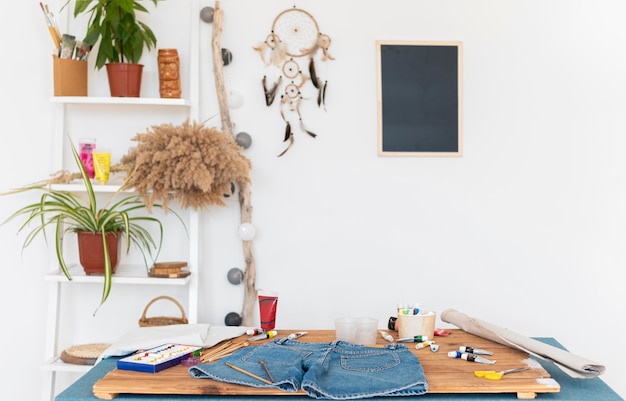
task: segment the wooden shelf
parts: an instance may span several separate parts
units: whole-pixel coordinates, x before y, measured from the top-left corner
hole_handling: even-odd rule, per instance
[[[149,98],[109,97],[72,96],[53,96],[50,101],[54,103],[75,104],[115,105],[138,105],[161,106],[170,106],[191,107],[191,102],[186,99],[156,98]]]
[[[47,371],[53,371],[74,372],[83,373],[89,371],[94,365],[83,365],[71,364],[63,362],[60,358],[60,356],[56,356],[46,361],[41,365],[41,369]]]
[[[75,170],[72,157],[68,152],[68,142],[82,137],[106,137],[105,142],[122,149],[140,127],[151,125],[155,116],[162,116],[166,119],[173,115],[178,119],[181,115],[194,120],[198,120],[199,90],[199,18],[200,4],[198,0],[187,1],[189,9],[189,32],[173,43],[189,44],[189,54],[184,63],[189,68],[181,71],[189,81],[185,99],[150,97],[127,98],[103,96],[55,96],[50,98],[54,115],[52,152],[55,157],[54,163],[55,171]],[[72,333],[63,333],[58,329],[61,323],[62,299],[70,285],[102,285],[104,276],[87,276],[75,257],[69,265],[71,281],[61,272],[54,252],[51,247],[49,272],[43,277],[48,286],[47,319],[44,362],[42,366],[43,373],[43,401],[54,401],[56,372],[88,372],[92,366],[65,363],[60,358],[60,343],[72,343]],[[149,290],[151,286],[172,292],[188,292],[188,301],[186,307],[189,323],[196,323],[198,318],[199,236],[199,213],[192,209],[188,214],[188,251],[186,257],[191,275],[179,278],[161,278],[148,276],[148,270],[139,257],[127,259],[138,264],[120,264],[112,278],[113,285],[139,285],[141,290]],[[127,174],[123,172],[111,174],[107,184],[101,185],[92,179],[93,190],[102,197],[123,191],[119,198],[135,193],[132,189],[119,191]],[[50,187],[56,190],[85,194],[85,186],[81,179],[65,184],[55,184]],[[72,21],[68,10],[68,21]],[[64,341],[58,340],[62,335]]]
[[[93,178],[91,181],[95,193],[113,193],[119,191],[125,193],[134,193],[132,189],[121,191],[119,190],[123,182],[126,177],[126,173],[112,173],[107,183],[103,185],[98,184]],[[76,180],[69,183],[63,184],[55,184],[51,185],[52,189],[69,192],[85,192],[85,186],[82,180]]]
[[[167,278],[149,277],[144,265],[119,265],[116,272],[112,277],[112,284],[119,284],[150,285],[159,285],[182,286],[187,285],[191,279],[191,275],[180,278]],[[75,265],[68,268],[73,282],[80,283],[102,283],[102,276],[94,275],[86,275],[81,266]],[[68,282],[67,278],[61,270],[49,273],[45,277],[45,281],[52,282]]]

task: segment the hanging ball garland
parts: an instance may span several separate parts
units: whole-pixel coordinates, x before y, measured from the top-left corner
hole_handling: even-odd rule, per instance
[[[235,185],[232,181],[230,184],[230,193],[224,193],[224,197],[228,198],[229,197],[235,193]]]
[[[236,267],[232,267],[227,273],[227,280],[228,280],[230,284],[237,285],[243,282],[243,280],[244,272],[240,269]]]
[[[238,145],[245,149],[249,148],[251,146],[252,140],[251,136],[246,132],[239,132],[236,136],[235,140]]]
[[[208,23],[213,23],[214,19],[214,8],[210,7],[205,7],[201,9],[200,14],[200,18],[203,22]]]
[[[229,312],[225,317],[225,325],[228,326],[240,326],[242,321],[241,317],[238,313],[234,312]]]
[[[255,236],[256,234],[256,230],[255,226],[250,223],[243,223],[239,226],[238,231],[238,235],[240,239],[244,241],[248,241],[252,240]]]
[[[221,50],[222,58],[224,66],[225,66],[229,65],[232,61],[233,56],[231,51],[227,49],[223,48]]]

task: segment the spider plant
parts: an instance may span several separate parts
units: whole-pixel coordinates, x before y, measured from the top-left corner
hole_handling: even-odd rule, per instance
[[[163,226],[160,220],[153,216],[135,214],[148,208],[139,195],[129,195],[117,200],[121,190],[115,191],[103,208],[98,208],[94,189],[75,147],[72,144],[72,152],[74,160],[79,169],[84,188],[77,192],[53,189],[50,185],[34,185],[23,188],[17,191],[36,190],[43,192],[37,202],[22,207],[6,219],[3,224],[20,216],[26,216],[26,220],[17,232],[27,229],[34,223],[34,228],[27,234],[22,249],[28,247],[41,233],[47,241],[46,232],[49,227],[55,231],[55,250],[60,269],[68,280],[72,280],[63,252],[62,240],[66,232],[88,232],[102,234],[102,241],[104,252],[104,281],[100,306],[106,301],[110,293],[113,272],[105,235],[110,232],[115,232],[125,239],[127,254],[133,244],[141,251],[146,268],[149,268],[149,259],[153,262],[157,259],[163,242]],[[143,225],[147,223],[155,225],[158,229],[158,242]],[[179,215],[170,209],[173,214],[185,225]],[[163,208],[160,204],[156,204],[151,207]]]

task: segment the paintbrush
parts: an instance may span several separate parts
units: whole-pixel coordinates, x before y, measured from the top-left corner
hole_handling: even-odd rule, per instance
[[[245,342],[233,344],[229,346],[212,353],[203,356],[201,360],[202,363],[212,362],[229,355],[238,349],[245,347],[249,345],[249,341],[243,341]]]
[[[256,379],[267,384],[273,384],[273,383],[265,379],[245,370],[229,363],[225,363],[225,364],[233,369]]]

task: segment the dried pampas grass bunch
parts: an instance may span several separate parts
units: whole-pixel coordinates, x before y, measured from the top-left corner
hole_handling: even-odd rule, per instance
[[[146,133],[137,134],[132,140],[139,144],[122,157],[120,164],[128,166],[130,173],[123,187],[133,189],[142,196],[149,208],[157,200],[167,207],[168,201],[173,198],[178,200],[183,208],[199,209],[211,205],[225,205],[223,197],[232,194],[232,184],[250,183],[249,173],[252,163],[240,153],[241,147],[237,145],[233,137],[213,127],[208,127],[188,119],[181,125],[164,124],[150,127]]]

